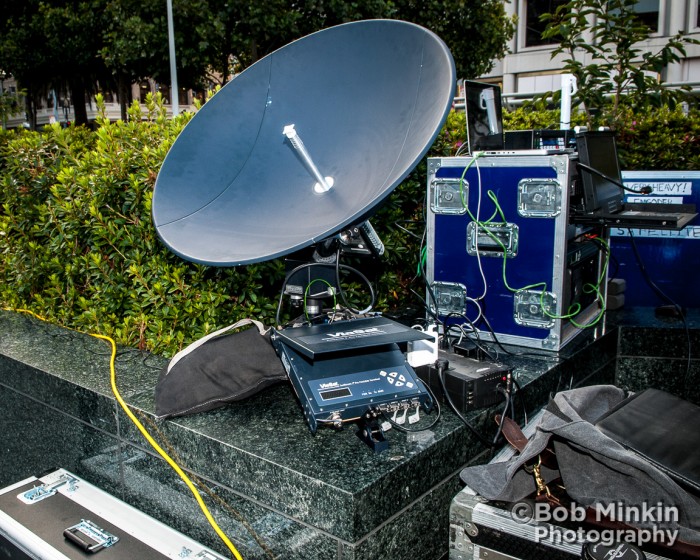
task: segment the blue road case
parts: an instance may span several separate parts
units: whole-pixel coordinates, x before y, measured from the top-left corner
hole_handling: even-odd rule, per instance
[[[427,258],[426,275],[432,290],[427,297],[445,324],[474,324],[483,339],[533,348],[557,351],[583,331],[599,323],[605,303],[607,246],[604,230],[569,224],[569,204],[575,168],[575,154],[536,150],[525,153],[503,152],[471,157],[430,158],[428,163],[427,208]]]
[[[680,231],[611,227],[610,232],[611,249],[615,264],[610,273],[626,281],[625,306],[657,306],[667,304],[646,281],[638,263],[630,235],[633,236],[640,259],[646,269],[651,280],[667,297],[682,307],[700,308],[700,291],[687,288],[694,283],[700,261],[700,215]],[[694,204],[700,208],[700,171],[622,171],[623,181],[628,187],[637,190],[643,187],[651,187],[652,195],[643,196],[627,193],[625,202],[657,204]]]

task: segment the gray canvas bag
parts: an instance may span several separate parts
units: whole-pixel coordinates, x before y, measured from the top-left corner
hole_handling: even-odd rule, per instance
[[[644,504],[660,504],[677,508],[678,520],[656,525],[665,529],[678,530],[678,540],[693,545],[700,545],[700,499],[680,486],[666,474],[639,455],[627,449],[601,432],[593,423],[628,396],[620,388],[605,385],[587,387],[561,392],[555,395],[545,410],[534,434],[521,453],[504,462],[468,467],[461,472],[461,478],[469,487],[488,500],[514,502],[525,499],[536,491],[534,477],[522,467],[534,462],[551,442],[557,459],[558,471],[542,467],[542,475],[547,483],[560,476],[570,498],[583,507],[598,505],[622,504],[635,507]],[[642,520],[631,525],[643,529],[652,529],[648,522]],[[688,453],[699,453],[699,449],[688,449]]]

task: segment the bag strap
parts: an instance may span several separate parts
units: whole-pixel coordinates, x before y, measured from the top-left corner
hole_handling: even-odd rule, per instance
[[[496,423],[503,421],[502,432],[507,441],[518,451],[522,453],[528,443],[528,439],[524,434],[520,427],[514,420],[509,417],[500,418],[502,417],[498,414],[496,417]]]
[[[167,367],[166,375],[170,372],[173,367],[182,359],[211,339],[222,335],[232,330],[251,324],[255,325],[258,329],[261,335],[265,335],[270,329],[265,327],[261,322],[253,319],[245,318],[233,324],[213,332],[195,341],[173,356]]]
[[[559,497],[554,495],[545,481],[541,472],[541,466],[547,466],[548,468],[557,469],[558,467],[552,447],[545,447],[537,458],[537,462],[526,465],[523,465],[523,469],[534,477],[537,489],[537,493],[535,499],[538,501],[546,501],[558,507],[562,503]],[[519,453],[523,453],[528,443],[528,439],[524,434],[519,425],[513,419],[496,415],[495,419],[497,423],[502,423],[502,433],[510,445],[514,447]]]

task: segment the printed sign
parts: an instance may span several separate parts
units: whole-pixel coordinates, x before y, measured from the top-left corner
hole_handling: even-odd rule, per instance
[[[662,196],[665,195],[676,195],[692,195],[692,181],[624,181],[624,185],[629,188],[637,191],[644,187],[650,187],[652,191],[652,195]]]
[[[631,203],[638,203],[661,204],[683,204],[683,197],[676,197],[668,196],[670,197],[650,196],[628,196],[626,200]]]
[[[687,226],[680,231],[670,230],[643,229],[631,228],[632,235],[636,238],[668,238],[694,240],[700,240],[700,226]],[[628,228],[610,227],[610,237],[629,237],[629,233]]]

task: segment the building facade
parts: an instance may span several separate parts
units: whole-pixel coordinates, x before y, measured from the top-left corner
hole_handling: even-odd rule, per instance
[[[545,25],[538,19],[542,13],[551,13],[565,0],[511,0],[504,5],[508,14],[517,16],[517,27],[515,35],[509,43],[509,54],[496,62],[491,72],[481,77],[482,81],[500,83],[505,103],[515,104],[536,94],[560,89],[563,57],[550,57],[555,45],[547,43],[540,37]],[[654,52],[664,45],[670,37],[681,31],[700,41],[700,0],[638,0],[636,10],[639,16],[652,30],[650,38],[638,47],[644,52]],[[670,87],[689,85],[695,92],[700,92],[700,45],[687,45],[686,56],[679,62],[666,67],[659,79]]]
[[[70,124],[74,119],[74,109],[69,96],[51,91],[46,96],[37,101],[37,128],[53,123]],[[157,83],[153,80],[144,80],[139,83],[132,84],[131,93],[132,99],[144,104],[148,93],[160,93],[163,97],[166,110],[170,116],[172,111],[171,90],[170,85]],[[110,91],[102,92],[105,103],[106,116],[111,120],[121,119],[121,107],[116,94]],[[194,110],[194,102],[196,97],[203,101],[205,93],[180,88],[178,99],[179,110]],[[2,127],[8,129],[28,126],[28,121],[24,110],[5,118]],[[18,95],[18,89],[15,80],[11,77],[6,77],[0,85],[5,93],[11,95]],[[97,116],[98,110],[93,97],[86,104],[86,109],[89,121],[94,121]]]

